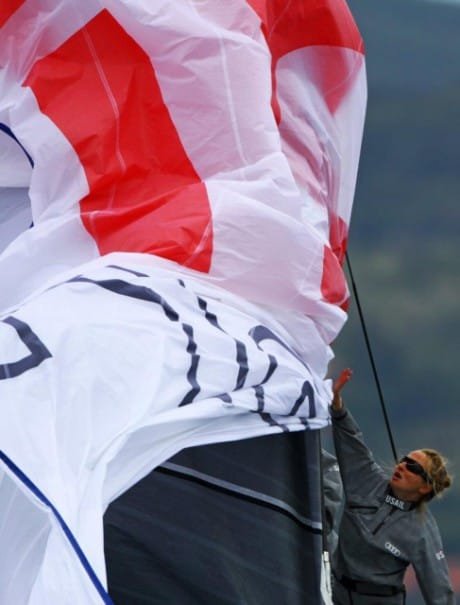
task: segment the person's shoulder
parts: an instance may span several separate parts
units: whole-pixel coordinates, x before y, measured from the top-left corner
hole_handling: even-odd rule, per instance
[[[425,507],[419,514],[427,527],[434,530],[434,531],[439,532],[438,525],[438,524],[435,517],[431,511],[428,507]]]
[[[435,516],[427,507],[421,510],[413,510],[413,517],[419,525],[419,530],[418,535],[420,542],[425,544],[434,543],[441,543],[441,538],[440,531]]]

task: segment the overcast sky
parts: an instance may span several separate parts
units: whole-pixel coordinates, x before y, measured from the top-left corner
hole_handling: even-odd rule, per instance
[[[438,3],[452,4],[456,5],[460,7],[460,0],[424,0],[427,1]]]

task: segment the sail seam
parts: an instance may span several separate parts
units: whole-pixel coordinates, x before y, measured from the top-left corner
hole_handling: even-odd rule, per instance
[[[168,462],[166,462],[155,470],[165,474],[180,477],[198,483],[203,486],[244,500],[252,502],[288,516],[307,530],[316,533],[322,533],[322,523],[318,521],[314,521],[296,511],[293,507],[279,499],[262,493],[209,475],[184,466]]]

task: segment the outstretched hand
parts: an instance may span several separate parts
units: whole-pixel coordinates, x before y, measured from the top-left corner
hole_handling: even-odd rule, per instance
[[[338,410],[342,409],[343,405],[341,394],[340,395],[341,391],[351,378],[354,372],[349,368],[345,368],[340,374],[338,378],[334,381],[333,386],[333,392],[332,407],[334,410]]]

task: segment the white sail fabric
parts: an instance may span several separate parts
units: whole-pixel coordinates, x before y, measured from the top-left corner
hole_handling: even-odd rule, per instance
[[[0,504],[6,515],[0,526],[0,605],[111,603],[105,588],[102,518],[106,505],[149,471],[184,447],[285,431],[320,428],[328,422],[329,383],[324,379],[331,354],[329,346],[346,319],[347,290],[341,269],[354,191],[365,104],[364,62],[361,38],[344,2],[259,0],[227,2],[120,0],[16,0],[0,7],[0,159],[0,185],[0,396],[3,411],[0,426]]]
[[[72,542],[68,541],[53,508],[57,510],[100,579],[104,578],[101,518],[108,503],[157,465],[184,447],[283,431],[322,427],[326,421],[329,391],[291,349],[283,329],[257,309],[240,300],[198,282],[175,275],[166,261],[115,253],[92,263],[36,296],[0,322],[1,356],[0,391],[3,408],[0,437],[6,474],[17,481],[22,493],[14,498],[21,506],[8,507],[11,518],[0,533],[0,544],[9,550],[8,565],[1,567],[0,603],[41,603],[45,595],[48,603],[83,603],[88,582],[76,583],[75,592],[68,589],[85,570]],[[39,511],[54,505],[46,514],[35,513],[37,524],[28,523],[26,544],[34,545],[35,581],[30,596],[17,596],[31,587],[19,580],[26,572],[8,537],[14,526],[30,513],[30,505],[23,503],[24,495],[36,503],[38,491],[46,498],[37,502]],[[28,552],[24,544],[19,544],[20,552]],[[44,551],[43,562],[39,556],[40,545]],[[7,494],[12,490],[9,484],[4,486]],[[44,540],[49,531],[53,539]],[[67,554],[61,558],[63,544]]]

